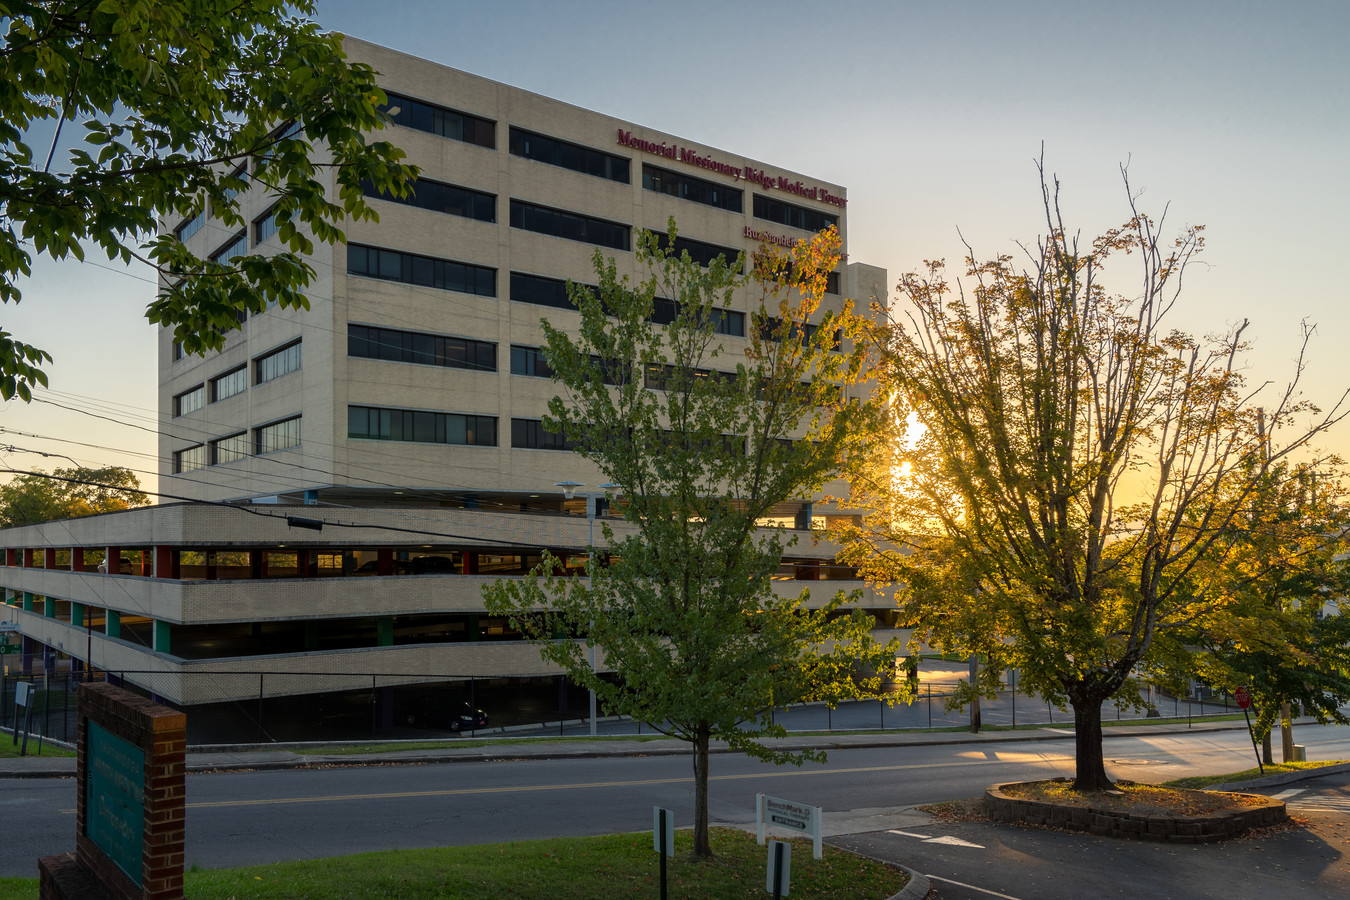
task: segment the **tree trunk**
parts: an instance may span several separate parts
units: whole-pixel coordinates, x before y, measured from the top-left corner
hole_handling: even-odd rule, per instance
[[[981,726],[981,719],[980,696],[978,690],[979,658],[977,654],[972,654],[969,661],[969,683],[972,693],[972,698],[970,704],[970,732],[979,733]]]
[[[1282,702],[1280,710],[1280,717],[1282,748],[1282,763],[1288,763],[1293,761],[1293,749],[1294,743],[1293,738],[1291,709],[1288,700]]]
[[[700,728],[693,743],[693,756],[695,787],[694,792],[694,843],[693,856],[697,859],[709,859],[713,857],[709,837],[708,804],[709,746],[709,732]]]
[[[1101,719],[1101,704],[1104,698],[1097,697],[1075,698],[1071,695],[1070,700],[1073,707],[1075,720],[1076,773],[1073,790],[1080,792],[1088,792],[1109,790],[1114,786],[1106,774],[1104,767],[1103,742]]]

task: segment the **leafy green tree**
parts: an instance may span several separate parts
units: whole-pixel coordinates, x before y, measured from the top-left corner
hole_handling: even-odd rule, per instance
[[[1309,467],[1278,464],[1270,468],[1238,512],[1223,540],[1230,545],[1221,555],[1221,569],[1205,579],[1222,591],[1224,602],[1192,629],[1168,636],[1175,642],[1174,655],[1183,665],[1168,667],[1228,691],[1247,686],[1255,704],[1257,735],[1264,739],[1268,763],[1270,729],[1291,701],[1320,722],[1350,722],[1340,708],[1350,702],[1350,617],[1340,605],[1350,594],[1350,557],[1346,556],[1346,537],[1350,532],[1350,511],[1342,504],[1343,492],[1334,471],[1315,473]],[[1293,741],[1289,722],[1283,723],[1286,762]]]
[[[1269,471],[1345,415],[1345,397],[1325,413],[1299,401],[1294,384],[1267,403],[1272,433],[1287,436],[1265,456],[1257,406],[1266,392],[1243,385],[1244,324],[1226,337],[1201,342],[1168,324],[1188,264],[1203,245],[1200,227],[1188,227],[1172,240],[1130,200],[1130,220],[1086,245],[1065,225],[1059,209],[1059,185],[1049,183],[1041,168],[1046,234],[1021,256],[967,261],[967,284],[949,284],[940,261],[900,280],[907,313],[878,328],[880,389],[897,400],[870,477],[855,482],[854,501],[874,509],[867,529],[851,533],[851,554],[875,579],[898,584],[903,615],[918,626],[918,635],[947,650],[982,653],[994,670],[1018,668],[1022,685],[1074,710],[1077,791],[1109,789],[1102,753],[1101,706],[1109,699],[1140,702],[1131,674],[1157,664],[1169,645],[1158,637],[1188,631],[1230,603],[1222,573],[1234,524]],[[1133,263],[1127,295],[1108,293],[1103,278],[1122,260]]]
[[[635,287],[597,252],[598,292],[571,284],[568,293],[581,312],[580,332],[572,336],[544,321],[546,358],[564,392],[551,401],[544,427],[561,434],[621,490],[627,528],[618,533],[606,522],[607,564],[589,566],[589,579],[560,576],[551,556],[526,580],[499,582],[485,590],[489,608],[506,614],[540,645],[541,655],[597,694],[606,709],[642,720],[691,744],[695,782],[695,856],[709,857],[707,791],[711,740],[777,763],[817,758],[814,752],[788,753],[766,746],[761,739],[785,733],[772,719],[773,706],[815,699],[831,702],[880,690],[879,674],[893,669],[895,649],[873,644],[869,618],[858,609],[846,614],[843,593],[812,609],[806,595],[777,597],[771,581],[794,538],[762,523],[779,503],[812,495],[847,462],[855,430],[874,411],[871,403],[845,394],[863,375],[861,352],[839,344],[839,329],[852,333],[859,323],[848,310],[812,319],[840,253],[833,229],[785,254],[764,247],[755,257],[752,284],[763,293],[743,357],[727,357],[717,327],[734,292],[747,286],[739,261],[715,260],[706,268],[663,249],[675,240],[673,221],[665,245],[649,234],[639,236],[638,258],[651,275]],[[582,636],[601,651],[614,679],[593,676],[585,644],[562,636]],[[651,322],[657,297],[677,301],[679,314],[664,328]]]
[[[146,495],[139,491],[139,480],[129,469],[113,466],[96,469],[78,468],[57,468],[50,477],[40,473],[18,475],[0,487],[0,527],[14,527],[126,509],[147,504]]]
[[[382,95],[371,68],[346,62],[339,37],[300,17],[314,12],[310,0],[166,0],[152,3],[141,0],[5,2],[0,23],[0,264],[0,302],[19,302],[18,280],[31,274],[32,253],[83,259],[85,245],[94,244],[110,259],[145,261],[167,280],[146,313],[150,321],[170,328],[187,353],[219,348],[242,310],[263,311],[269,303],[301,308],[314,273],[303,258],[315,241],[341,242],[344,218],[373,218],[362,198],[362,181],[397,194],[415,172],[398,162],[404,154],[386,142],[370,142],[365,135],[383,127]],[[217,262],[197,257],[172,234],[156,235],[159,218],[212,213],[228,227],[243,228],[237,196],[253,183],[277,198],[274,209],[283,252]],[[0,329],[0,397],[30,399],[32,386],[46,384],[47,353]],[[61,159],[59,136],[80,133],[75,147]]]

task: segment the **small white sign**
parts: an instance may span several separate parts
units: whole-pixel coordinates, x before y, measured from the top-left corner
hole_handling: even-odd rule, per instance
[[[27,682],[17,682],[16,687],[15,702],[17,706],[27,706],[29,701],[29,696],[32,685]]]
[[[822,835],[822,825],[823,817],[821,808],[757,793],[757,842],[764,845],[766,828],[779,827],[813,837],[813,857],[820,860],[823,856]]]
[[[654,807],[653,833],[654,837],[654,851],[659,854],[663,852],[663,842],[665,856],[674,857],[674,820],[673,811],[659,807]]]
[[[776,896],[789,897],[791,845],[785,842],[775,841],[768,841],[768,871],[766,889],[770,894],[775,894],[775,882],[777,881],[779,888]]]

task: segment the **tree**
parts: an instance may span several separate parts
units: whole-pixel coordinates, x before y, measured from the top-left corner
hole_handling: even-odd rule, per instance
[[[1276,464],[1260,480],[1222,540],[1231,545],[1221,557],[1221,571],[1206,574],[1205,580],[1223,590],[1226,600],[1213,615],[1172,636],[1172,657],[1183,664],[1169,668],[1223,689],[1248,688],[1257,714],[1256,727],[1269,763],[1269,735],[1278,714],[1293,701],[1306,714],[1322,722],[1350,723],[1340,707],[1350,702],[1350,616],[1342,609],[1332,613],[1327,607],[1350,595],[1350,566],[1345,539],[1350,530],[1350,511],[1334,499],[1344,496],[1334,470],[1315,474],[1309,467]],[[1285,742],[1284,762],[1291,758],[1292,735],[1286,715],[1280,715]]]
[[[243,311],[264,311],[270,303],[305,308],[304,289],[315,275],[303,258],[317,241],[343,241],[339,225],[346,217],[373,218],[362,198],[362,182],[399,194],[416,171],[397,162],[404,154],[386,142],[369,142],[365,135],[384,126],[383,95],[369,66],[346,63],[339,37],[292,13],[312,14],[313,2],[192,0],[147,3],[137,0],[8,2],[0,24],[0,128],[5,144],[0,160],[0,302],[19,302],[18,279],[31,274],[32,252],[83,259],[84,244],[93,243],[111,259],[146,261],[163,277],[160,295],[147,307],[148,320],[174,329],[174,338],[191,354],[219,348]],[[253,181],[273,195],[282,252],[216,261],[197,257],[173,233],[156,236],[158,216],[192,216],[209,211],[230,228],[245,228],[236,198]],[[0,330],[0,397],[30,399],[32,386],[45,385],[49,354]],[[57,159],[60,135],[77,124],[83,138],[64,161]],[[54,125],[49,149],[31,146],[42,122]],[[336,196],[323,184],[327,168],[336,169]]]
[[[1035,245],[1021,247],[1023,259],[967,260],[968,286],[948,284],[941,261],[902,278],[898,288],[909,307],[903,318],[878,327],[879,382],[898,404],[870,476],[854,484],[854,501],[871,503],[870,528],[850,533],[851,554],[875,579],[898,583],[902,609],[928,639],[945,649],[982,653],[994,669],[1019,668],[1023,685],[1074,709],[1077,791],[1109,788],[1102,756],[1101,705],[1110,698],[1139,702],[1130,674],[1158,663],[1164,651],[1158,637],[1191,629],[1232,602],[1218,577],[1235,523],[1267,473],[1345,415],[1345,396],[1325,413],[1299,400],[1295,380],[1267,404],[1272,434],[1287,436],[1264,455],[1256,408],[1268,389],[1247,387],[1241,373],[1246,322],[1225,337],[1198,340],[1167,326],[1188,265],[1202,247],[1201,227],[1186,228],[1172,241],[1163,236],[1165,214],[1156,222],[1138,211],[1123,167],[1131,219],[1085,245],[1064,225],[1057,183],[1040,166],[1046,234]],[[1101,279],[1121,259],[1133,262],[1131,296],[1108,293]]]
[[[19,475],[0,487],[0,527],[14,527],[126,509],[147,504],[146,495],[139,490],[139,480],[129,469],[113,466],[96,469],[78,468],[58,468],[49,476],[39,472]]]
[[[577,682],[595,691],[606,709],[638,719],[691,744],[695,782],[695,856],[709,857],[707,794],[710,740],[779,764],[819,757],[814,752],[792,753],[771,749],[761,739],[785,734],[772,720],[773,707],[815,698],[830,703],[880,689],[879,674],[893,669],[895,650],[872,643],[869,620],[859,609],[845,615],[843,593],[813,610],[807,597],[778,597],[770,581],[795,538],[760,524],[780,502],[810,496],[848,459],[853,432],[873,411],[872,403],[846,397],[846,388],[862,378],[862,354],[841,347],[839,329],[852,333],[859,323],[847,309],[809,325],[840,252],[838,234],[829,229],[786,254],[764,247],[755,255],[753,284],[764,294],[742,359],[726,360],[718,329],[733,293],[747,284],[740,263],[718,258],[705,268],[667,249],[676,239],[673,221],[664,244],[651,234],[639,235],[638,258],[651,274],[636,288],[597,253],[598,290],[571,285],[568,293],[581,312],[580,332],[573,337],[544,321],[546,358],[564,392],[551,401],[544,427],[561,435],[621,490],[629,531],[620,536],[606,523],[607,561],[589,566],[586,580],[558,575],[551,556],[526,580],[496,583],[485,591],[490,609],[506,614]],[[613,679],[593,675],[583,643],[558,636],[580,636],[600,650]],[[675,319],[662,328],[652,322],[657,297],[675,301]]]

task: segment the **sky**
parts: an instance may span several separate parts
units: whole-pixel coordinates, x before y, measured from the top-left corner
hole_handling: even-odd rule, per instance
[[[1172,228],[1205,224],[1206,251],[1187,276],[1173,325],[1198,334],[1220,334],[1249,319],[1248,378],[1282,384],[1293,376],[1304,321],[1316,325],[1303,382],[1307,398],[1329,405],[1350,386],[1350,282],[1336,269],[1350,245],[1350,4],[1335,2],[1036,2],[799,2],[510,2],[320,0],[317,18],[324,27],[848,188],[849,259],[885,267],[891,279],[941,257],[952,274],[960,272],[966,239],[981,258],[1011,252],[1043,231],[1036,158],[1060,180],[1064,218],[1088,238],[1129,218],[1122,163],[1141,209]],[[23,286],[23,304],[0,308],[0,327],[53,353],[46,402],[0,404],[0,449],[2,468],[127,464],[153,485],[156,413],[155,329],[142,318],[155,286],[149,271],[107,264],[92,254],[88,263],[41,261]],[[1321,443],[1350,458],[1350,423]],[[1119,291],[1129,292],[1131,271],[1123,267]]]

